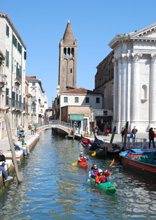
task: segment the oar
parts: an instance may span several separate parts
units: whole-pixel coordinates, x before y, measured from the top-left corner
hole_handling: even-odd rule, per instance
[[[79,163],[77,162],[72,163],[73,166],[75,166]]]

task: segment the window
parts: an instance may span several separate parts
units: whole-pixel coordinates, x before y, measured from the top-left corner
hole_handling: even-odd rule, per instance
[[[35,82],[33,82],[32,85],[35,86]]]
[[[6,95],[9,96],[9,90],[10,89],[6,88]]]
[[[22,49],[22,47],[20,43],[18,41],[18,50],[21,55]]]
[[[17,48],[17,40],[15,36],[13,35],[12,41],[13,45]]]
[[[9,67],[9,51],[6,50],[6,66]]]
[[[68,103],[68,97],[64,97],[64,103]]]
[[[27,54],[25,50],[24,53],[24,58],[26,61]]]
[[[72,67],[70,70],[70,73],[72,73]]]
[[[100,98],[98,97],[96,97],[96,103],[100,103]]]
[[[75,103],[79,103],[79,97],[75,97]]]
[[[9,38],[9,27],[6,23],[6,34]]]
[[[89,97],[86,97],[85,102],[88,103],[89,103]]]

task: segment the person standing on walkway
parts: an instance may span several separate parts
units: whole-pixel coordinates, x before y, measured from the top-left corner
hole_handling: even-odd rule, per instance
[[[34,125],[31,125],[31,135],[34,135],[34,131],[35,129]]]
[[[154,139],[154,133],[153,128],[150,128],[149,131],[149,149],[151,146],[151,140],[153,144],[153,148],[155,148]]]
[[[134,142],[135,144],[136,134],[138,131],[136,128],[136,127],[135,125],[133,129],[132,128],[132,132],[133,138],[132,136],[133,140],[133,144]]]
[[[125,132],[125,127],[122,127],[121,134],[122,142],[124,142]]]

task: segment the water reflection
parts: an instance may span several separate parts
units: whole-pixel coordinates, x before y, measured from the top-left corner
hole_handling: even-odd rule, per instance
[[[72,163],[77,161],[78,154],[83,149],[79,142],[52,136],[50,129],[41,134],[39,143],[36,146],[31,154],[29,159],[25,161],[20,171],[20,175],[23,181],[21,185],[17,185],[17,181],[14,179],[13,184],[0,195],[0,220],[21,219],[102,219],[146,219],[156,219],[156,189],[155,183],[150,182],[141,177],[132,174],[134,173],[126,170],[116,162],[111,169],[111,175],[110,180],[117,188],[116,194],[112,195],[107,193],[98,191],[88,180],[88,172],[85,170],[76,166],[72,167]],[[107,169],[111,161],[111,160],[98,159],[94,157],[90,157],[89,164],[89,169],[93,163],[97,163],[100,168]]]

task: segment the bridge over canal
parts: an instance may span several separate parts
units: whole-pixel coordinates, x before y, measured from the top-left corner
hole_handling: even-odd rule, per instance
[[[58,120],[52,120],[48,121],[40,122],[36,124],[33,125],[36,127],[38,133],[39,132],[48,128],[51,128],[58,129],[65,132],[65,133],[69,134],[73,134],[73,126],[71,124]]]

